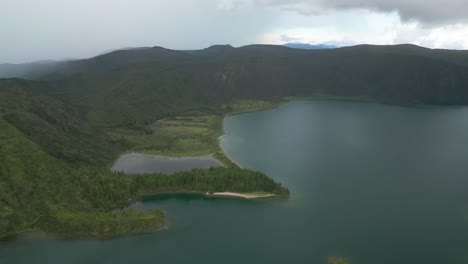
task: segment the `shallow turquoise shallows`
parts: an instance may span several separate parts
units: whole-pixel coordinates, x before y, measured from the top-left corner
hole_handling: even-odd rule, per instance
[[[262,201],[208,198],[194,195],[167,195],[135,204],[138,209],[162,208],[167,214],[169,228],[160,232],[105,241],[83,240],[57,240],[31,235],[0,243],[0,263],[195,263],[206,264],[289,263],[326,264],[330,256],[346,257],[353,264],[449,264],[468,263],[468,107],[404,107],[365,103],[330,101],[296,101],[268,111],[231,116],[225,119],[225,136],[222,140],[223,149],[236,161],[244,167],[262,171],[287,186],[291,192],[291,198],[285,201],[273,199]]]

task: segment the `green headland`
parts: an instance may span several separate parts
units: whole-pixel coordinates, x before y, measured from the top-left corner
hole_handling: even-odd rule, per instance
[[[84,237],[107,238],[129,234],[156,231],[164,225],[164,214],[157,210],[142,212],[124,208],[130,204],[146,196],[171,193],[199,193],[203,195],[225,192],[257,194],[262,197],[268,194],[287,196],[289,191],[262,173],[239,168],[224,155],[219,146],[218,139],[222,132],[222,121],[224,113],[194,111],[162,119],[138,129],[127,128],[93,127],[76,112],[56,100],[36,95],[33,91],[17,86],[10,86],[0,91],[1,116],[0,125],[0,144],[1,148],[0,179],[1,198],[0,209],[0,237],[4,239],[25,232],[42,232],[61,237]],[[129,175],[109,171],[110,166],[117,156],[125,151],[133,151],[178,157],[203,155],[213,153],[226,167],[201,169],[167,175],[159,174]],[[235,109],[239,109],[254,110],[254,103],[236,102]],[[259,110],[266,104],[259,103]]]

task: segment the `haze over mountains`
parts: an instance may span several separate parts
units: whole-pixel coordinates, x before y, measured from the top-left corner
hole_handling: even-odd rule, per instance
[[[56,67],[60,67],[61,62],[79,60],[81,59],[63,59],[61,60],[46,60],[36,61],[28,63],[0,63],[0,78],[12,78],[19,77],[17,78],[27,77],[34,72],[49,71],[53,71]],[[290,48],[305,49],[328,49],[337,48],[338,46],[326,44],[319,44],[315,45],[304,43],[287,43],[283,45]],[[98,56],[104,55],[115,51],[122,50],[140,50],[149,49],[152,47],[126,47],[124,48],[108,50],[97,55]],[[39,72],[38,75],[42,75]],[[218,46],[223,46],[221,45],[215,45]]]
[[[21,64],[9,64],[11,63],[0,64],[0,78],[4,78],[23,77],[27,76],[30,72],[34,72],[39,71],[42,69],[46,71],[53,70],[48,68],[53,67],[60,63],[59,62],[53,61],[40,61],[38,62],[27,63]]]

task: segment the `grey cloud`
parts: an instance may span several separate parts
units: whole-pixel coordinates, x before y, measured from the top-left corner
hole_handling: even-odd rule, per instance
[[[104,51],[126,47],[159,46],[175,49],[195,49],[204,48],[214,44],[230,44],[236,46],[254,43],[264,32],[268,32],[275,22],[276,16],[266,11],[253,13],[248,10],[224,10],[219,7],[220,0],[87,0],[74,1],[53,0],[0,0],[0,62],[20,63],[46,59],[81,58],[91,57]]]
[[[442,24],[468,21],[468,0],[447,0],[443,1],[437,0],[252,0],[253,3],[260,6],[280,6],[291,10],[295,10],[303,14],[314,14],[319,11],[332,10],[361,9],[366,9],[374,11],[387,12],[398,12],[404,21],[412,20],[416,20],[428,25],[433,24]]]

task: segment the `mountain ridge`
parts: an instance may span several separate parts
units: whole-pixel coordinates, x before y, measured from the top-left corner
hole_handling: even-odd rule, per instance
[[[249,45],[237,48],[224,45],[216,45],[206,49],[190,51],[178,51],[158,47],[115,51],[88,59],[66,62],[48,69],[30,73],[31,79],[46,83],[41,90],[43,94],[76,106],[88,113],[89,118],[100,124],[125,125],[129,123],[142,124],[167,116],[179,114],[187,109],[226,104],[235,99],[274,99],[293,96],[298,97],[328,96],[337,97],[365,97],[378,102],[401,104],[468,104],[468,98],[468,51],[434,50],[412,45],[379,46],[373,45],[362,45],[333,49],[311,50],[294,49],[275,45]]]

